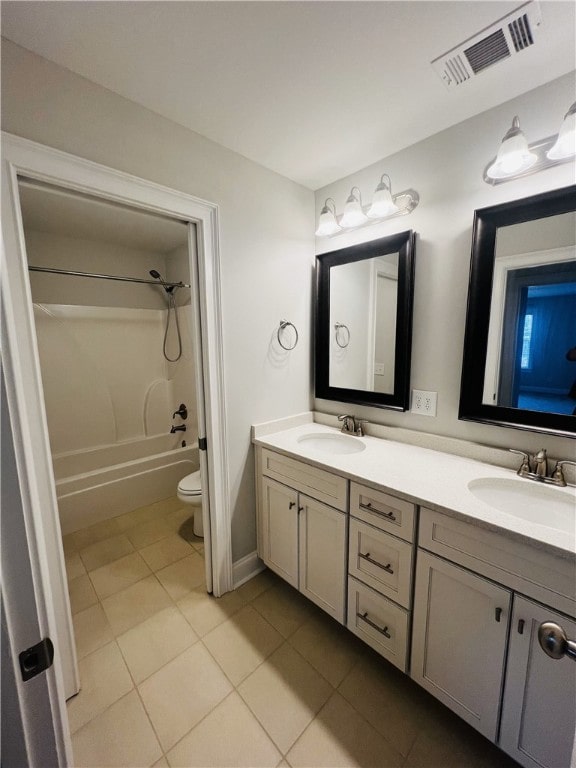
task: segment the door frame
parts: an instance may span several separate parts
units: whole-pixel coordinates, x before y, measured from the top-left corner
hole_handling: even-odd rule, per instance
[[[61,669],[66,660],[75,659],[66,674],[78,684],[70,609],[36,338],[18,187],[18,175],[76,192],[195,224],[197,233],[197,259],[190,264],[193,287],[198,302],[202,348],[194,350],[197,370],[202,370],[204,403],[199,402],[206,420],[209,527],[211,534],[211,573],[207,575],[214,594],[219,596],[233,588],[231,539],[231,520],[228,474],[221,309],[219,230],[219,210],[216,204],[2,131],[2,233],[3,237],[1,298],[2,302],[2,351],[6,374],[8,404],[14,431],[16,452],[31,554],[38,560],[50,633],[58,650],[54,662]]]

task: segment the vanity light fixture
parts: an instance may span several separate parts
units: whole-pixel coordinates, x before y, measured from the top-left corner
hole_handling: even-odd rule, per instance
[[[576,154],[576,102],[574,102],[566,114],[563,121],[557,138],[555,143],[546,153],[547,158],[551,160],[559,160],[572,157]]]
[[[318,227],[315,233],[318,237],[334,235],[342,229],[336,218],[336,209],[334,200],[331,198],[327,198],[320,214]]]
[[[391,182],[390,178],[387,174],[383,174],[374,194],[371,207],[367,213],[367,216],[372,219],[377,219],[392,215],[398,212],[399,208],[393,200],[391,190]],[[385,181],[387,178],[387,184]]]
[[[419,202],[419,195],[415,190],[411,189],[392,195],[390,178],[388,174],[382,174],[374,193],[371,205],[363,205],[361,191],[357,186],[353,186],[347,199],[342,216],[337,214],[335,203],[332,198],[327,198],[321,210],[317,229],[315,233],[318,237],[332,236],[345,230],[349,230],[373,224],[377,221],[397,216],[411,213],[417,206]]]
[[[353,186],[346,202],[341,222],[341,226],[347,229],[359,226],[366,222],[367,217],[363,210],[361,198],[361,193],[358,187]]]
[[[528,144],[526,137],[520,128],[519,116],[514,117],[511,127],[505,135],[495,159],[489,163],[484,172],[484,181],[493,185],[531,174],[552,166],[569,161],[576,156],[576,103],[574,103],[566,114],[558,135],[551,136],[534,143]]]
[[[529,151],[528,143],[524,134],[520,128],[519,118],[515,115],[511,127],[504,136],[495,160],[486,170],[486,174],[493,179],[503,179],[524,172],[533,166],[538,160],[537,155]]]

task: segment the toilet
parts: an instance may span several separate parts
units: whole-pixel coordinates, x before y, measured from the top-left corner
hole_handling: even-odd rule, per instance
[[[181,501],[194,507],[193,513],[194,517],[193,528],[194,535],[203,538],[202,493],[200,470],[186,476],[178,483],[177,492],[177,496]]]

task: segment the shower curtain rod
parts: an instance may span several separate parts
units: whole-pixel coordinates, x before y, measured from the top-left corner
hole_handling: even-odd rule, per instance
[[[66,275],[121,281],[150,284],[158,286],[163,284],[154,279],[137,278],[85,272],[46,267],[42,267],[29,265],[28,267],[29,271],[41,272]],[[181,282],[165,282],[164,286],[177,288],[180,287],[191,288],[190,284],[186,284]]]

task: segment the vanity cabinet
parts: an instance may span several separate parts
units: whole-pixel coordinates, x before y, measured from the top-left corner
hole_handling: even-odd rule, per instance
[[[538,643],[538,628],[543,621],[554,621],[563,627],[569,637],[576,638],[575,601],[574,563],[494,531],[421,507],[415,589],[411,677],[526,768],[558,768],[570,765],[576,721],[576,662],[566,657],[556,661],[545,654]]]
[[[528,599],[517,596],[515,600],[511,626],[508,662],[504,692],[500,738],[500,747],[520,763],[531,768],[570,766],[576,729],[576,662],[565,656],[560,660],[553,659],[544,653],[538,642],[538,630],[541,623],[552,621],[562,627],[570,638],[576,638],[576,622]]]
[[[347,508],[347,481],[333,474],[269,451],[263,450],[260,459],[261,466],[259,503],[258,554],[266,565],[338,621],[344,623],[346,575],[347,517],[344,512],[312,496],[327,498]],[[289,481],[291,485],[286,485],[269,475]]]
[[[298,529],[298,493],[293,489],[264,477],[261,482],[262,502],[260,520],[260,540],[259,555],[268,567],[298,590],[299,582]]]
[[[418,556],[415,596],[411,677],[418,683],[488,738],[494,741],[497,734],[499,710],[506,656],[507,633],[512,599],[511,592],[475,574],[420,549]]]
[[[409,654],[409,636],[412,600],[413,546],[415,519],[415,508],[413,504],[368,486],[352,482],[350,490],[350,507],[348,569],[348,605],[347,628],[402,671],[407,671]]]

